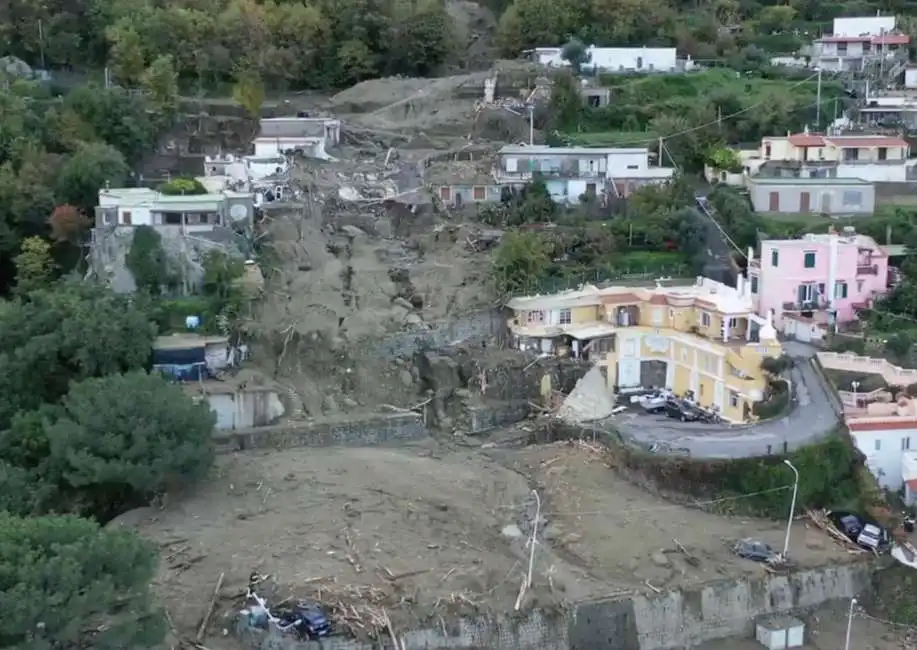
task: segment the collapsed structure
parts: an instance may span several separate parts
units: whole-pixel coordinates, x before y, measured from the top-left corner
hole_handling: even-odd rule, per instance
[[[755,313],[752,297],[744,278],[740,276],[737,288],[699,276],[692,286],[666,287],[660,282],[653,288],[613,286],[601,289],[593,286],[552,295],[514,298],[507,304],[514,314],[509,323],[514,345],[520,350],[535,350],[545,354],[567,355],[588,360],[604,369],[607,391],[614,393],[632,389],[665,387],[678,393],[692,392],[699,404],[717,409],[728,422],[750,421],[754,404],[764,399],[769,383],[761,364],[765,358],[781,356],[782,349],[769,316],[762,318]]]

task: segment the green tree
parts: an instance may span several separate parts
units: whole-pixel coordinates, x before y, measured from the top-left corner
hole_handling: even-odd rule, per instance
[[[254,69],[241,70],[236,74],[232,94],[234,101],[239,104],[251,119],[259,119],[265,98],[265,91],[262,79]]]
[[[130,171],[121,153],[112,146],[100,143],[82,144],[63,165],[58,176],[56,186],[56,196],[63,202],[75,205],[87,212],[91,211],[98,203],[98,191],[107,185],[114,187],[122,186]]]
[[[145,67],[145,60],[141,38],[138,32],[132,27],[122,24],[109,28],[108,34],[113,71],[116,79],[124,85],[133,85],[139,82]]]
[[[581,74],[583,67],[591,61],[591,55],[587,46],[580,40],[575,38],[568,40],[562,49],[561,57],[568,62],[576,75]]]
[[[0,629],[3,646],[12,650],[46,650],[50,648],[92,648],[96,650],[113,650],[154,648],[163,641],[166,629],[164,618],[154,607],[150,588],[158,559],[152,545],[128,531],[105,531],[92,521],[71,516],[35,517],[22,518],[0,512],[0,605],[5,613]]]
[[[20,253],[15,257],[17,291],[21,293],[27,293],[36,289],[47,287],[52,281],[56,266],[51,253],[51,246],[48,241],[40,237],[28,237],[22,241]]]
[[[26,297],[0,304],[0,395],[0,429],[7,428],[15,412],[35,409],[43,404],[56,402],[66,393],[71,382],[91,377],[105,375],[144,367],[149,359],[154,332],[146,314],[127,298],[115,295],[107,289],[77,281],[64,281],[46,289],[31,292]]]
[[[505,235],[494,256],[491,268],[491,279],[497,295],[501,297],[520,295],[530,292],[547,273],[551,264],[550,252],[552,248],[538,232],[510,232]]]
[[[149,95],[154,107],[160,111],[170,114],[175,112],[178,107],[178,78],[173,57],[169,55],[161,55],[154,60],[141,76],[141,84]]]
[[[216,419],[206,402],[196,402],[177,385],[158,375],[137,371],[123,375],[115,374],[74,383],[53,418],[46,420],[44,427],[49,453],[45,480],[59,487],[62,500],[69,500],[72,511],[93,515],[103,520],[133,507],[147,504],[156,495],[196,481],[205,476],[212,464],[214,456],[212,437]]]
[[[163,288],[174,284],[170,268],[169,260],[162,243],[161,235],[153,228],[144,224],[133,229],[133,237],[130,248],[125,259],[125,265],[132,275],[137,289],[155,297],[162,293]]]

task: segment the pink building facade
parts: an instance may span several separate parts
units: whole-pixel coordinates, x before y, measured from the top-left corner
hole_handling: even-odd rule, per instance
[[[748,269],[750,287],[757,313],[763,317],[771,312],[774,325],[778,330],[787,332],[795,322],[805,321],[826,324],[855,320],[857,310],[867,307],[888,291],[888,256],[872,238],[862,235],[833,233],[808,235],[796,240],[762,240],[761,257],[756,259],[751,248],[748,253],[749,264]]]

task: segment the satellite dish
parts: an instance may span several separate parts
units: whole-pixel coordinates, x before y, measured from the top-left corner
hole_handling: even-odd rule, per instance
[[[230,211],[230,215],[231,219],[236,220],[242,220],[248,218],[248,211],[245,205],[240,204],[236,204],[231,206]]]

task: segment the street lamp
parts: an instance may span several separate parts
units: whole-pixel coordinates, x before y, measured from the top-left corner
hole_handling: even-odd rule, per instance
[[[786,532],[782,557],[786,560],[788,552],[792,522],[794,517],[796,500],[797,498],[799,479],[799,475],[798,471],[788,459],[784,459],[784,463],[794,472],[794,480],[793,491]]]
[[[853,389],[853,399],[854,405],[853,403],[854,408],[858,408],[857,392],[859,385],[860,387],[860,382],[856,381],[851,381],[851,385]]]
[[[851,598],[848,614],[846,633],[845,647],[844,650],[850,650],[851,633],[853,616],[855,607],[857,603],[857,598]]]

